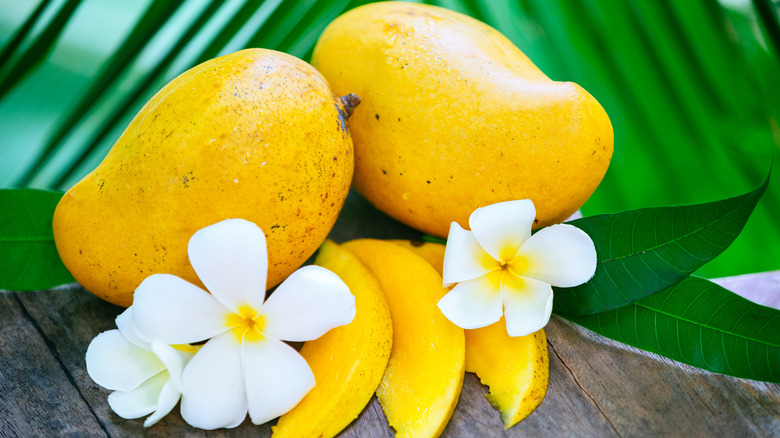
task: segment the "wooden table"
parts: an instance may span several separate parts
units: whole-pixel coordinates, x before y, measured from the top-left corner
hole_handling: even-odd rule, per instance
[[[486,391],[475,375],[467,373],[458,406],[443,435],[447,437],[540,436],[558,437],[665,436],[715,436],[719,437],[780,436],[780,386],[713,374],[620,344],[602,337],[554,316],[546,328],[550,358],[550,385],[544,402],[529,418],[505,432],[499,415],[483,397]],[[124,436],[145,434],[151,436],[270,436],[270,425],[254,426],[248,420],[237,429],[208,432],[188,427],[176,409],[155,426],[144,430],[141,420],[123,420],[111,411],[105,399],[109,392],[92,382],[86,371],[84,358],[88,343],[100,332],[115,328],[114,319],[123,309],[99,300],[75,284],[44,291],[30,292],[0,292],[0,437],[29,436]],[[376,211],[360,197],[352,193],[330,237],[339,242],[358,237],[395,238],[419,238],[419,234]],[[345,437],[389,437],[394,436],[375,397],[357,420],[341,434]],[[719,280],[732,290],[763,291],[765,297],[780,297],[780,272]]]

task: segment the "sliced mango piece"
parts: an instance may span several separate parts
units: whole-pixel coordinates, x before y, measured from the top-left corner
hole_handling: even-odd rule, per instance
[[[377,395],[390,424],[396,431],[396,437],[435,437],[442,433],[454,410],[460,394],[465,366],[465,344],[464,331],[446,319],[435,304],[448,290],[442,287],[442,278],[425,260],[408,250],[390,242],[368,239],[362,239],[345,243],[344,247],[355,255],[374,273],[387,297],[393,322],[393,348],[387,368],[377,391]]]
[[[543,329],[524,337],[511,337],[507,334],[505,322],[503,318],[488,327],[466,331],[466,370],[476,373],[482,383],[488,386],[490,390],[486,397],[493,407],[500,411],[506,429],[510,428],[530,415],[543,401],[548,386],[549,364],[546,337]]]
[[[405,248],[409,249],[426,260],[430,264],[434,267],[441,276],[443,272],[443,262],[445,250],[445,245],[436,243],[404,240],[389,240],[392,242]]]
[[[507,333],[503,317],[500,321],[484,328],[466,331],[466,371],[476,373],[483,384],[489,386],[490,392],[485,396],[494,408],[500,411],[506,430],[526,418],[540,405],[546,394],[549,375],[549,363],[546,336],[543,329],[523,337],[510,337]],[[445,246],[437,243],[425,243],[421,245],[416,242],[396,240],[392,242],[411,250],[424,258],[441,274],[443,266]]]
[[[374,275],[352,254],[332,241],[326,240],[320,248],[315,263],[337,274],[349,287],[355,298],[357,313],[352,323],[333,329],[318,339],[304,343],[300,353],[307,361],[315,376],[316,385],[296,407],[282,416],[273,428],[273,437],[333,437],[350,424],[366,406],[375,392],[384,373],[390,356],[393,338],[393,328],[387,301]]]

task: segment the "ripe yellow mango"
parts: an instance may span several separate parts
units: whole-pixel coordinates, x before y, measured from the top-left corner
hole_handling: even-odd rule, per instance
[[[386,298],[373,274],[352,254],[330,240],[326,240],[320,248],[315,263],[339,275],[354,295],[357,312],[354,320],[348,325],[336,328],[317,339],[305,343],[300,352],[306,360],[314,373],[316,385],[293,410],[281,416],[273,430],[273,437],[332,437],[336,435],[356,418],[371,399],[385,371],[391,351],[393,335],[392,323]]]
[[[353,130],[356,159],[354,186],[376,207],[395,218],[424,232],[445,237],[453,220],[464,225],[475,208],[507,200],[532,199],[537,211],[537,228],[565,220],[589,198],[605,174],[613,152],[613,132],[608,116],[598,102],[576,83],[551,81],[515,46],[495,29],[464,15],[438,7],[400,2],[381,2],[358,7],[337,18],[323,32],[314,50],[312,64],[326,77],[336,93],[355,92],[364,100],[350,121]]]
[[[486,396],[494,408],[499,410],[506,430],[526,418],[540,405],[546,394],[549,377],[549,362],[546,337],[543,329],[523,337],[508,337],[504,318],[488,327],[465,331],[466,349],[466,371],[476,373],[483,384],[488,386],[490,391]],[[398,240],[393,242],[411,250],[425,259],[441,274],[445,249],[444,245],[433,243],[416,244],[409,241]]]
[[[269,259],[268,287],[273,287],[302,264],[325,238],[334,223],[347,194],[353,170],[352,142],[345,123],[354,101],[334,98],[325,79],[310,65],[294,57],[270,50],[248,49],[202,63],[169,82],[142,108],[98,167],[65,193],[55,212],[53,222],[55,243],[63,262],[78,282],[97,296],[118,305],[130,306],[134,289],[152,273],[171,273],[201,286],[187,258],[187,244],[194,231],[228,218],[242,218],[256,223],[266,233]]]
[[[443,316],[436,304],[447,291],[442,285],[442,278],[426,261],[412,252],[390,242],[362,238],[342,245],[351,252],[374,273],[387,297],[393,323],[393,347],[387,368],[377,391],[377,395],[390,424],[396,431],[396,437],[435,437],[441,434],[452,415],[460,394],[465,365],[465,347],[463,330],[453,324]]]

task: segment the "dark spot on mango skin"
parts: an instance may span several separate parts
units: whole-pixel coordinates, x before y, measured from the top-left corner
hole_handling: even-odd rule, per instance
[[[377,114],[375,114],[375,117],[378,122],[380,118],[381,117]]]

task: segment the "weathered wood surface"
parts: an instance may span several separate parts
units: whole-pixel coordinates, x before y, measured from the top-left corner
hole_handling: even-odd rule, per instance
[[[460,400],[444,437],[506,437],[716,436],[721,437],[780,436],[780,386],[713,374],[614,342],[553,316],[546,330],[550,355],[550,386],[544,402],[529,418],[505,432],[499,416],[484,398],[486,390],[474,375],[467,373]],[[176,409],[156,425],[144,430],[141,420],[123,420],[110,410],[106,401],[108,392],[92,382],[86,372],[84,356],[88,344],[97,333],[114,328],[114,319],[123,309],[99,300],[75,284],[47,291],[0,294],[0,437],[81,436],[270,436],[270,425],[254,426],[247,421],[236,429],[207,432],[187,426]],[[331,236],[338,242],[358,237],[417,238],[419,234],[374,211],[364,200],[352,194]],[[394,436],[375,398],[357,420],[341,434],[345,437],[389,437]],[[733,290],[755,291],[766,298],[780,296],[780,272],[723,279],[721,283]]]

